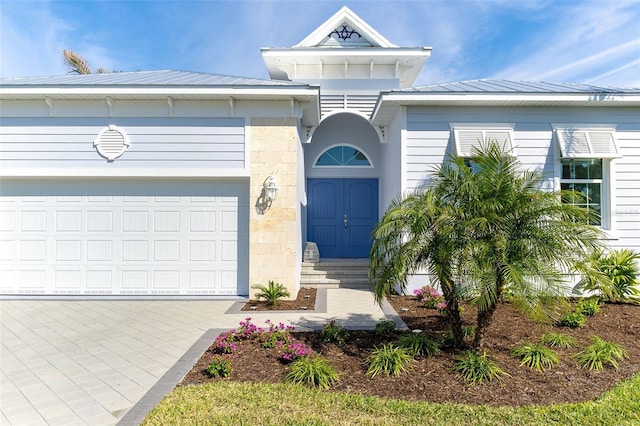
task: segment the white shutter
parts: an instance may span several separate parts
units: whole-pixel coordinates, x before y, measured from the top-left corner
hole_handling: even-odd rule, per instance
[[[496,142],[507,151],[511,151],[513,149],[513,145],[511,136],[511,132],[508,130],[486,130],[485,133],[485,143],[488,143],[494,141]]]
[[[592,150],[594,154],[604,155],[608,157],[613,156],[618,156],[619,153],[616,144],[616,142],[612,131],[588,131],[587,134],[590,141]]]
[[[484,141],[483,134],[481,130],[470,130],[454,129],[454,136],[457,156],[462,157],[471,157],[472,148],[474,147],[478,148]]]
[[[511,129],[480,129],[458,128],[454,128],[454,142],[457,156],[462,157],[471,157],[473,154],[473,148],[479,149],[482,145],[486,145],[491,142],[496,142],[513,156],[516,156],[514,149],[513,138]]]
[[[581,129],[568,128],[564,129],[556,129],[556,136],[560,149],[562,158],[615,158],[620,156],[613,130],[593,129]]]

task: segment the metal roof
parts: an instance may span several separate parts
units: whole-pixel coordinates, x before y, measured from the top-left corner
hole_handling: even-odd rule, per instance
[[[291,86],[296,84],[288,82],[203,73],[169,70],[121,72],[110,73],[40,77],[0,78],[0,86],[124,86]]]
[[[484,79],[463,81],[414,87],[395,91],[392,92],[444,93],[535,93],[640,93],[640,88],[621,88],[583,84],[561,83],[536,82]]]

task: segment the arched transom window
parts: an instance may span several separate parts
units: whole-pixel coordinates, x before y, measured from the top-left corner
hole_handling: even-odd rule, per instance
[[[371,163],[366,154],[354,147],[346,145],[340,145],[329,148],[319,156],[314,165],[316,167],[371,167]]]

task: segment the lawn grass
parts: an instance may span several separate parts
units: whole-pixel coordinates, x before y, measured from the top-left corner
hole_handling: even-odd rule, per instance
[[[473,406],[452,403],[442,404],[419,402],[411,402],[335,392],[320,391],[296,385],[251,383],[241,383],[226,381],[179,388],[170,393],[145,419],[141,425],[242,425],[398,425],[446,425],[548,425],[552,424],[571,425],[640,425],[640,373],[619,384],[596,400],[580,403],[530,407],[505,407]]]

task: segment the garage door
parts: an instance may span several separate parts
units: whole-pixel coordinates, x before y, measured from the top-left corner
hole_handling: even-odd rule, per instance
[[[66,180],[34,180],[12,181],[3,180],[0,184],[0,285],[2,294],[28,294],[141,295],[229,295],[246,294],[248,289],[247,257],[248,253],[248,195],[246,182],[218,181],[89,180],[81,182]]]

